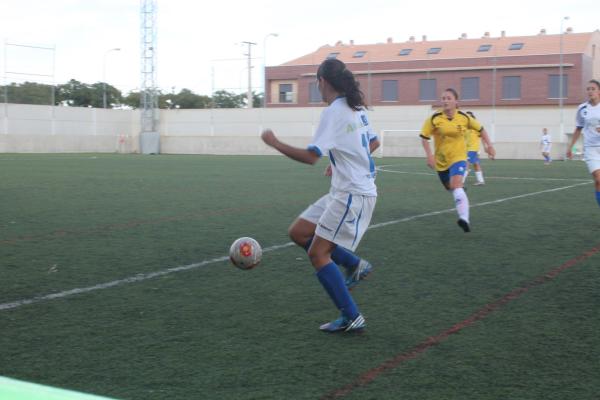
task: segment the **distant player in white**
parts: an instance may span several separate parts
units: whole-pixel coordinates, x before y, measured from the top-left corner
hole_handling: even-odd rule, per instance
[[[543,162],[547,165],[551,163],[552,161],[550,154],[551,149],[552,145],[551,137],[548,133],[547,128],[543,128],[543,134],[541,138],[540,145],[540,146],[545,162]]]
[[[321,331],[334,332],[359,330],[365,327],[365,321],[348,290],[371,272],[372,266],[352,253],[356,248],[369,225],[376,201],[377,193],[375,182],[375,165],[370,155],[379,145],[377,138],[371,129],[365,112],[364,97],[354,76],[344,63],[336,59],[328,59],[321,64],[317,73],[318,88],[328,107],[322,112],[320,122],[310,145],[306,149],[294,147],[279,141],[271,130],[267,129],[262,134],[263,141],[291,159],[304,163],[315,164],[321,156],[327,155],[330,161],[331,187],[329,193],[307,208],[289,228],[289,235],[294,242],[306,250],[320,282],[341,313],[341,317],[320,327]],[[338,264],[346,268],[346,280],[341,273]]]
[[[598,205],[600,206],[600,82],[596,80],[590,80],[586,89],[588,97],[588,101],[579,106],[576,115],[576,128],[573,134],[572,140],[567,151],[567,157],[572,159],[572,149],[583,131],[583,136],[584,160],[586,161],[589,171],[592,175],[595,182],[595,194]]]

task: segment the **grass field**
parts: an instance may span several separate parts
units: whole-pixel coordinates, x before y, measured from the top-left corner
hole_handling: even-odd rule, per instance
[[[303,251],[288,244],[287,227],[304,208],[327,191],[330,182],[323,175],[324,163],[311,168],[277,156],[266,157],[0,154],[0,375],[122,399],[461,399],[600,399],[600,213],[585,164],[579,161],[557,162],[545,167],[542,161],[483,161],[487,185],[468,188],[473,232],[465,235],[456,225],[452,199],[421,159],[379,158],[379,198],[371,226],[357,251],[375,266],[375,272],[352,293],[369,324],[362,335],[326,335],[317,326],[338,316],[321,287]],[[229,244],[239,236],[254,236],[265,249],[262,265],[251,271],[236,270],[226,259]]]

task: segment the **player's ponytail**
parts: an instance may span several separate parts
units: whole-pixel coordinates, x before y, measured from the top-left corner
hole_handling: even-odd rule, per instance
[[[364,101],[364,95],[360,89],[359,83],[355,78],[353,74],[342,61],[335,59],[327,59],[321,63],[317,72],[317,78],[323,78],[339,93],[346,97],[346,100],[349,107],[356,111],[366,108]]]

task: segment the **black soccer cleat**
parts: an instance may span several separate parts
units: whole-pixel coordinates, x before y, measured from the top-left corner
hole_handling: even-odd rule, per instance
[[[470,226],[468,222],[463,219],[459,219],[457,222],[457,223],[463,230],[466,233],[470,232]]]

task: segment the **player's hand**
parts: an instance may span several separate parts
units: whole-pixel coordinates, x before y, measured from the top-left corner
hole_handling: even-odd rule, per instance
[[[571,149],[568,149],[566,153],[566,157],[569,159],[572,159],[573,156],[572,151]]]
[[[324,172],[324,175],[328,177],[331,177],[332,175],[332,169],[331,164],[329,164]]]
[[[262,138],[263,142],[272,147],[274,147],[274,146],[277,141],[277,139],[275,135],[272,130],[268,129],[264,129],[261,135],[261,140]]]
[[[486,149],[486,151],[490,159],[494,160],[496,155],[496,152],[494,147],[490,145]]]
[[[427,157],[427,164],[429,168],[434,169],[436,164],[435,159],[433,155],[431,155]]]

